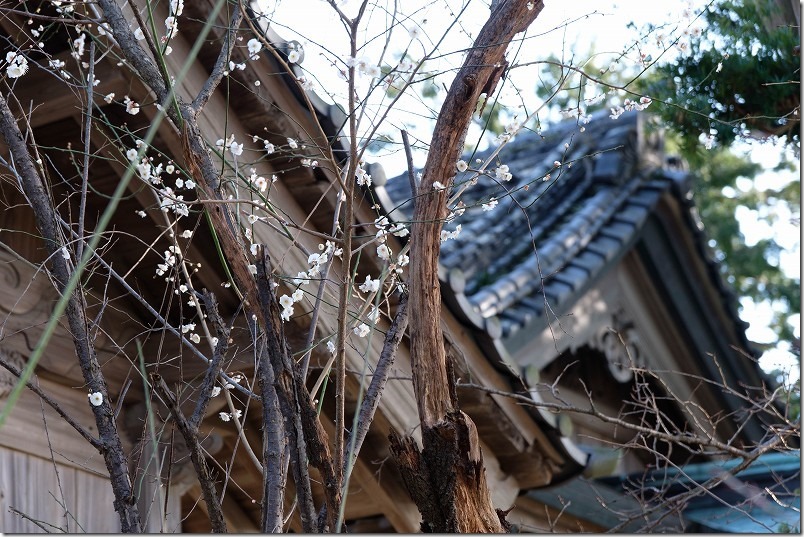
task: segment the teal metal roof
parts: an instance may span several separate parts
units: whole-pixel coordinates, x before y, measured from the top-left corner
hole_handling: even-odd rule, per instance
[[[799,449],[785,452],[768,453],[759,457],[745,469],[735,474],[734,470],[743,463],[741,459],[693,464],[654,472],[645,476],[631,476],[601,480],[607,484],[622,489],[629,497],[638,494],[644,497],[645,491],[660,491],[662,498],[684,499],[681,510],[687,531],[734,533],[801,533],[801,462]],[[719,481],[713,487],[708,487],[713,481]]]

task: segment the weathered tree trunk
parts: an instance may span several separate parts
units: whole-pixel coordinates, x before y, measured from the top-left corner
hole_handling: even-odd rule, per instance
[[[451,395],[453,382],[448,372],[440,322],[441,304],[438,264],[442,223],[448,214],[447,201],[471,117],[481,93],[491,94],[504,71],[504,53],[514,35],[525,30],[535,19],[543,7],[542,1],[510,0],[492,3],[492,12],[453,82],[437,120],[414,211],[410,260],[411,355],[414,385],[422,428],[423,451],[410,438],[402,439],[392,435],[392,449],[407,486],[423,517],[422,530],[441,532],[505,532],[504,517],[494,509],[486,482],[483,463],[475,426],[471,419],[459,410]],[[447,185],[444,190],[433,190],[434,180]]]

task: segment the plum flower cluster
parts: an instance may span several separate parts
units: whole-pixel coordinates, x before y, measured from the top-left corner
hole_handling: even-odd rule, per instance
[[[401,223],[396,223],[391,225],[387,217],[382,216],[374,221],[374,225],[377,229],[376,238],[379,243],[376,250],[379,258],[391,264],[391,269],[398,273],[402,273],[402,268],[409,264],[409,257],[405,254],[401,254],[394,259],[392,250],[387,243],[387,237],[389,233],[399,237],[406,237],[409,233],[408,227]]]
[[[136,147],[125,150],[125,155],[134,167],[140,179],[154,186],[163,186],[158,192],[160,196],[160,207],[164,212],[172,211],[179,217],[189,215],[189,207],[185,204],[183,195],[177,194],[176,190],[186,189],[191,190],[196,187],[196,183],[191,179],[180,177],[176,179],[173,186],[166,185],[162,177],[163,173],[169,175],[181,173],[172,162],[154,164],[153,159],[143,155],[138,161],[137,159],[139,152],[143,147],[143,142],[137,139]]]
[[[449,231],[442,228],[440,235],[440,240],[442,243],[452,239],[457,239],[462,229],[462,225],[458,224],[453,231]]]
[[[625,99],[622,106],[617,106],[611,109],[610,119],[618,119],[624,112],[636,110],[641,111],[648,107],[653,102],[648,96],[641,96],[638,102],[630,99]]]
[[[164,252],[163,257],[164,262],[157,265],[156,275],[161,276],[165,275],[168,270],[172,267],[176,265],[177,258],[180,254],[179,250],[174,246],[172,245]]]
[[[311,280],[320,276],[326,265],[333,256],[340,257],[343,253],[343,248],[337,248],[332,241],[326,241],[325,243],[318,246],[319,252],[313,252],[308,257],[308,270],[299,272],[291,281],[299,287],[290,295],[285,294],[280,297],[279,301],[282,311],[280,315],[283,321],[288,321],[293,314],[295,304],[303,299],[304,293],[300,286],[310,283]]]
[[[300,45],[296,42],[288,42],[288,49],[287,58],[288,62],[292,64],[299,63],[302,58],[302,51]]]
[[[367,173],[363,167],[362,161],[358,166],[355,171],[355,178],[357,186],[370,186],[372,181],[371,175]]]
[[[512,175],[509,170],[509,165],[502,164],[495,169],[495,178],[500,181],[507,182],[512,179]]]
[[[361,74],[373,78],[378,77],[381,72],[379,67],[364,56],[359,58],[348,56],[345,60],[347,67],[354,68]]]
[[[249,59],[254,60],[259,59],[259,53],[262,49],[262,45],[260,41],[255,38],[251,38],[247,43],[247,47],[249,55]]]
[[[29,68],[27,60],[24,56],[16,52],[12,51],[7,53],[5,58],[6,66],[6,74],[9,78],[16,79],[26,74]]]
[[[265,192],[270,182],[264,177],[257,174],[255,169],[252,168],[248,177],[247,176],[247,180],[252,187],[257,191],[261,192]],[[276,175],[272,175],[271,179],[271,183],[275,183],[278,179]]]
[[[491,197],[489,201],[486,203],[482,204],[482,209],[484,212],[488,212],[493,210],[498,204],[498,200],[494,197]]]
[[[226,412],[219,412],[219,416],[222,421],[227,422],[231,421],[233,419],[237,419],[239,420],[242,416],[242,410],[238,409],[235,409],[234,414]]]

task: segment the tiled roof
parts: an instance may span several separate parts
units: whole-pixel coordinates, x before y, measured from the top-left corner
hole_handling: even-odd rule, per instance
[[[545,322],[546,303],[556,313],[571,305],[604,270],[628,251],[662,194],[672,192],[686,212],[686,223],[696,240],[701,258],[707,263],[713,283],[741,333],[745,325],[737,318],[735,297],[720,278],[689,195],[689,176],[665,164],[658,136],[647,136],[643,128],[644,113],[630,112],[613,121],[604,114],[598,114],[582,130],[576,121],[564,121],[540,133],[521,132],[499,152],[498,162],[488,167],[492,171],[497,164],[506,164],[514,177],[505,183],[483,175],[460,198],[467,207],[465,213],[445,227],[452,230],[458,222],[463,226],[458,238],[441,244],[441,275],[464,308],[458,315],[483,330],[498,323],[504,340],[537,321]],[[386,182],[384,195],[379,196],[395,220],[408,220],[412,211],[409,183],[403,176]],[[481,206],[494,195],[500,204],[488,213]],[[455,177],[456,188],[471,177],[469,171]],[[472,157],[485,160],[491,148]]]

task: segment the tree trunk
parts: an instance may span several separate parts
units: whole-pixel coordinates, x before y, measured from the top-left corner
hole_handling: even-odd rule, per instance
[[[451,394],[455,391],[448,371],[440,321],[441,303],[438,264],[442,223],[448,214],[447,201],[470,120],[481,93],[491,95],[504,71],[505,62],[504,53],[514,35],[525,30],[535,19],[543,7],[542,1],[511,0],[492,3],[492,12],[453,82],[437,120],[414,211],[410,260],[411,356],[414,388],[422,426],[423,448],[420,452],[413,439],[392,436],[393,452],[412,497],[423,516],[422,529],[426,531],[451,532],[505,532],[504,518],[495,511],[487,486],[476,429],[471,419],[459,410]],[[444,190],[433,190],[434,180],[447,185]]]

